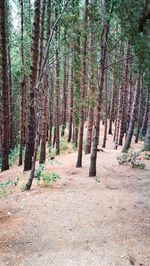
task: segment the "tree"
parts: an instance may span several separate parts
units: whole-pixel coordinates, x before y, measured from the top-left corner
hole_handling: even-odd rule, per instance
[[[8,69],[7,50],[7,46],[6,27],[6,4],[5,0],[0,0],[0,27],[1,41],[2,45],[1,48],[2,68],[1,72],[2,78],[2,166],[1,170],[3,171],[9,169],[9,157],[8,159],[9,153],[9,116],[8,93],[9,89],[8,84]]]
[[[34,151],[35,131],[35,93],[37,77],[38,65],[38,54],[39,54],[38,50],[39,42],[40,22],[40,0],[35,0],[34,5],[34,18],[33,27],[32,46],[31,64],[30,67],[30,94],[29,113],[28,132],[26,145],[25,156],[24,167],[24,171],[31,170],[32,164],[32,158]]]

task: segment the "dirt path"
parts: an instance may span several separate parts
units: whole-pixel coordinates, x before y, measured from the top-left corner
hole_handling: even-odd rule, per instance
[[[61,164],[46,167],[51,171],[55,171],[60,174],[61,178],[52,188],[39,188],[35,183],[30,193],[17,191],[6,198],[0,199],[0,265],[47,266],[45,265],[58,266],[126,266],[131,265],[146,266],[150,266],[150,228],[149,224],[150,220],[149,190],[150,186],[150,162],[147,162],[146,170],[132,169],[128,166],[119,166],[116,158],[119,152],[112,150],[112,140],[110,139],[108,143],[108,148],[103,152],[98,152],[98,176],[101,178],[99,183],[92,178],[88,178],[89,156],[84,156],[83,164],[83,168],[77,169],[74,167],[77,154],[75,153],[60,155],[57,159]],[[5,175],[10,176],[14,173],[21,173],[22,168],[14,168],[2,176],[5,180]]]

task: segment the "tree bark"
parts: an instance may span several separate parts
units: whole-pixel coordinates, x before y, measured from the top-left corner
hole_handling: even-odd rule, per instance
[[[149,151],[150,151],[150,109],[149,107],[148,116],[148,120],[146,134],[144,144],[144,150]]]
[[[129,127],[125,141],[122,151],[123,152],[127,152],[130,147],[130,146],[132,139],[134,128],[136,116],[138,103],[140,91],[140,81],[141,77],[139,72],[139,75],[137,79],[135,91],[134,96],[134,98],[132,106],[130,122]]]
[[[113,78],[112,84],[111,97],[110,109],[109,118],[109,125],[108,134],[111,134],[112,136],[112,126],[113,118],[114,104],[114,94],[115,90],[114,81],[114,76]]]
[[[104,25],[103,30],[101,36],[101,52],[100,71],[100,81],[98,93],[96,103],[96,118],[94,128],[94,137],[91,156],[90,162],[89,175],[90,177],[95,176],[96,176],[96,167],[97,153],[97,149],[99,141],[100,120],[101,109],[102,99],[102,95],[104,83],[105,65],[106,60],[107,44],[107,40],[109,29],[109,24],[107,23],[105,24]]]
[[[83,144],[84,124],[85,114],[84,109],[85,107],[84,102],[85,104],[86,86],[86,62],[87,44],[87,28],[88,10],[88,0],[85,0],[84,12],[83,25],[83,33],[82,50],[82,75],[81,92],[81,101],[80,118],[80,124],[79,141],[78,154],[77,158],[76,167],[82,167],[82,162]]]
[[[32,158],[34,151],[35,131],[35,93],[37,77],[38,65],[38,48],[39,42],[40,22],[40,0],[35,0],[34,5],[34,16],[33,29],[32,48],[31,64],[30,69],[30,95],[29,114],[28,133],[26,147],[25,156],[24,167],[24,171],[30,170],[32,167]]]
[[[73,114],[73,100],[74,84],[73,69],[73,65],[71,66],[70,81],[70,100],[69,115],[69,129],[68,138],[68,142],[71,142],[72,136],[72,130]]]
[[[9,92],[8,81],[8,72],[7,51],[7,47],[6,28],[6,20],[5,22],[6,16],[6,4],[5,0],[0,0],[0,26],[1,42],[2,45],[1,48],[2,59],[1,57],[2,63],[2,68],[1,72],[2,78],[2,166],[1,170],[4,171],[8,169],[9,169],[9,114],[8,101],[9,97],[8,92]]]

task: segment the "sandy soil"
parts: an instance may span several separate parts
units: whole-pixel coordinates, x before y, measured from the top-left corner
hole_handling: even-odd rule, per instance
[[[21,192],[18,188],[14,188],[14,193],[4,198],[0,198],[0,265],[47,266],[45,265],[60,266],[126,266],[131,265],[146,266],[150,266],[150,203],[149,199],[150,177],[150,161],[146,161],[146,170],[133,169],[129,166],[119,166],[116,158],[120,152],[112,150],[112,137],[110,137],[104,152],[98,152],[97,173],[100,182],[88,177],[89,161],[89,155],[84,155],[82,168],[75,168],[77,153],[73,153],[63,154],[57,157],[60,164],[51,165],[47,163],[46,170],[58,172],[62,178],[50,188],[44,188],[38,187],[35,180],[32,189],[29,193],[25,192]],[[22,175],[22,167],[14,167],[1,175],[1,181],[17,175]],[[140,143],[134,147],[138,150],[143,143]]]

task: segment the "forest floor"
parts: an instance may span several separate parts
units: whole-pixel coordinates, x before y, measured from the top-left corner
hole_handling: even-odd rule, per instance
[[[49,265],[54,266],[126,266],[131,265],[146,266],[150,266],[150,197],[149,193],[150,189],[150,161],[145,161],[146,167],[144,170],[136,169],[118,164],[117,157],[120,153],[121,148],[117,151],[113,150],[112,136],[108,137],[107,148],[103,151],[98,152],[97,169],[98,182],[93,178],[88,178],[90,155],[83,155],[83,168],[75,168],[77,152],[67,151],[56,158],[59,164],[50,165],[48,162],[45,168],[49,171],[56,172],[60,175],[61,179],[54,183],[52,187],[45,188],[38,186],[35,179],[31,192],[21,192],[18,186],[13,188],[13,192],[0,199],[0,266],[6,265],[41,266]],[[16,166],[5,172],[0,174],[0,182],[5,181],[12,177],[22,175],[22,167]],[[134,149],[140,149],[144,143],[133,145]],[[26,180],[28,173],[22,177],[22,184]]]

